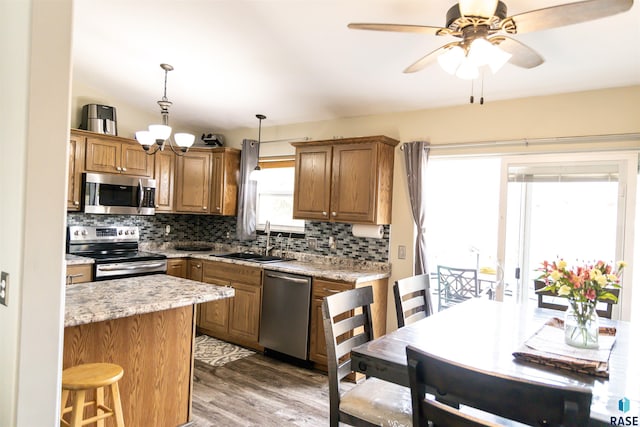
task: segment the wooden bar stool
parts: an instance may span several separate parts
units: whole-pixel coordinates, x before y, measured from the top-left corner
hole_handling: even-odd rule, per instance
[[[109,363],[89,363],[68,368],[63,371],[62,379],[61,426],[78,427],[94,423],[99,427],[103,427],[105,418],[113,416],[117,427],[124,427],[124,423],[120,398],[118,383],[124,372],[121,366]],[[104,390],[106,386],[110,386],[113,404],[111,409],[104,405]],[[84,408],[90,405],[94,407],[94,416],[83,420]],[[95,400],[86,402],[86,393],[90,390],[95,390]],[[70,422],[64,421],[64,414],[71,413]],[[66,406],[70,393],[72,398],[71,406]]]

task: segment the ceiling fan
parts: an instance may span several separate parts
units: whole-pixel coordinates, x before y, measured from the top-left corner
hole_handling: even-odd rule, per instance
[[[447,11],[445,27],[378,23],[350,23],[347,27],[353,29],[430,34],[438,36],[453,36],[462,40],[448,43],[429,53],[405,69],[405,74],[419,71],[437,61],[448,72],[464,79],[475,79],[478,75],[478,69],[487,64],[494,73],[507,62],[523,68],[533,68],[543,63],[544,59],[535,50],[508,36],[585,22],[620,13],[629,10],[633,4],[633,0],[588,0],[558,5],[508,16],[506,3],[498,0],[461,0]]]

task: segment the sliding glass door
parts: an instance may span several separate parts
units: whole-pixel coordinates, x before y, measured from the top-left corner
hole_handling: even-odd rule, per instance
[[[522,303],[535,303],[536,298],[532,281],[539,276],[538,268],[544,260],[552,261],[561,257],[570,264],[601,260],[611,262],[631,256],[631,247],[625,244],[634,239],[624,231],[631,228],[634,206],[628,201],[629,181],[631,176],[634,195],[637,156],[612,153],[599,155],[585,154],[525,156],[504,158],[502,162],[499,235],[498,242],[498,275],[497,298]]]

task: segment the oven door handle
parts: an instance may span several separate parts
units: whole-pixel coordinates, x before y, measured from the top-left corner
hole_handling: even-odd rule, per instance
[[[131,266],[103,266],[97,265],[97,269],[101,271],[107,271],[130,270],[136,270],[146,268],[155,268],[164,266],[164,262],[159,263],[145,264],[139,264]]]
[[[144,190],[141,179],[139,179],[138,183],[139,191],[139,195],[138,212],[140,212],[142,208],[143,201],[144,195]]]

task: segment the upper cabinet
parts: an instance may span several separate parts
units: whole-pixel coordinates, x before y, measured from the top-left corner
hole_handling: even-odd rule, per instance
[[[156,212],[170,212],[174,211],[174,190],[176,159],[177,156],[170,150],[165,149],[164,151],[159,151],[155,153],[155,165],[154,178],[156,181],[156,191],[155,195],[156,199]]]
[[[294,203],[293,218],[365,224],[390,224],[393,181],[394,149],[399,141],[383,136],[372,136],[335,140],[294,143],[296,150]]]
[[[84,169],[85,140],[85,136],[79,133],[72,131],[68,143],[68,179],[67,202],[67,211],[79,211],[81,208],[82,182],[82,173]]]
[[[154,156],[148,155],[136,141],[129,139],[107,135],[99,135],[93,134],[86,138],[86,156],[85,167],[86,171],[97,172],[116,173],[139,176],[152,177],[154,173]]]
[[[239,150],[230,148],[216,148],[212,149],[191,149],[183,156],[177,157],[175,211],[180,212],[204,213],[220,215],[235,215],[237,210],[237,196],[240,155]]]

